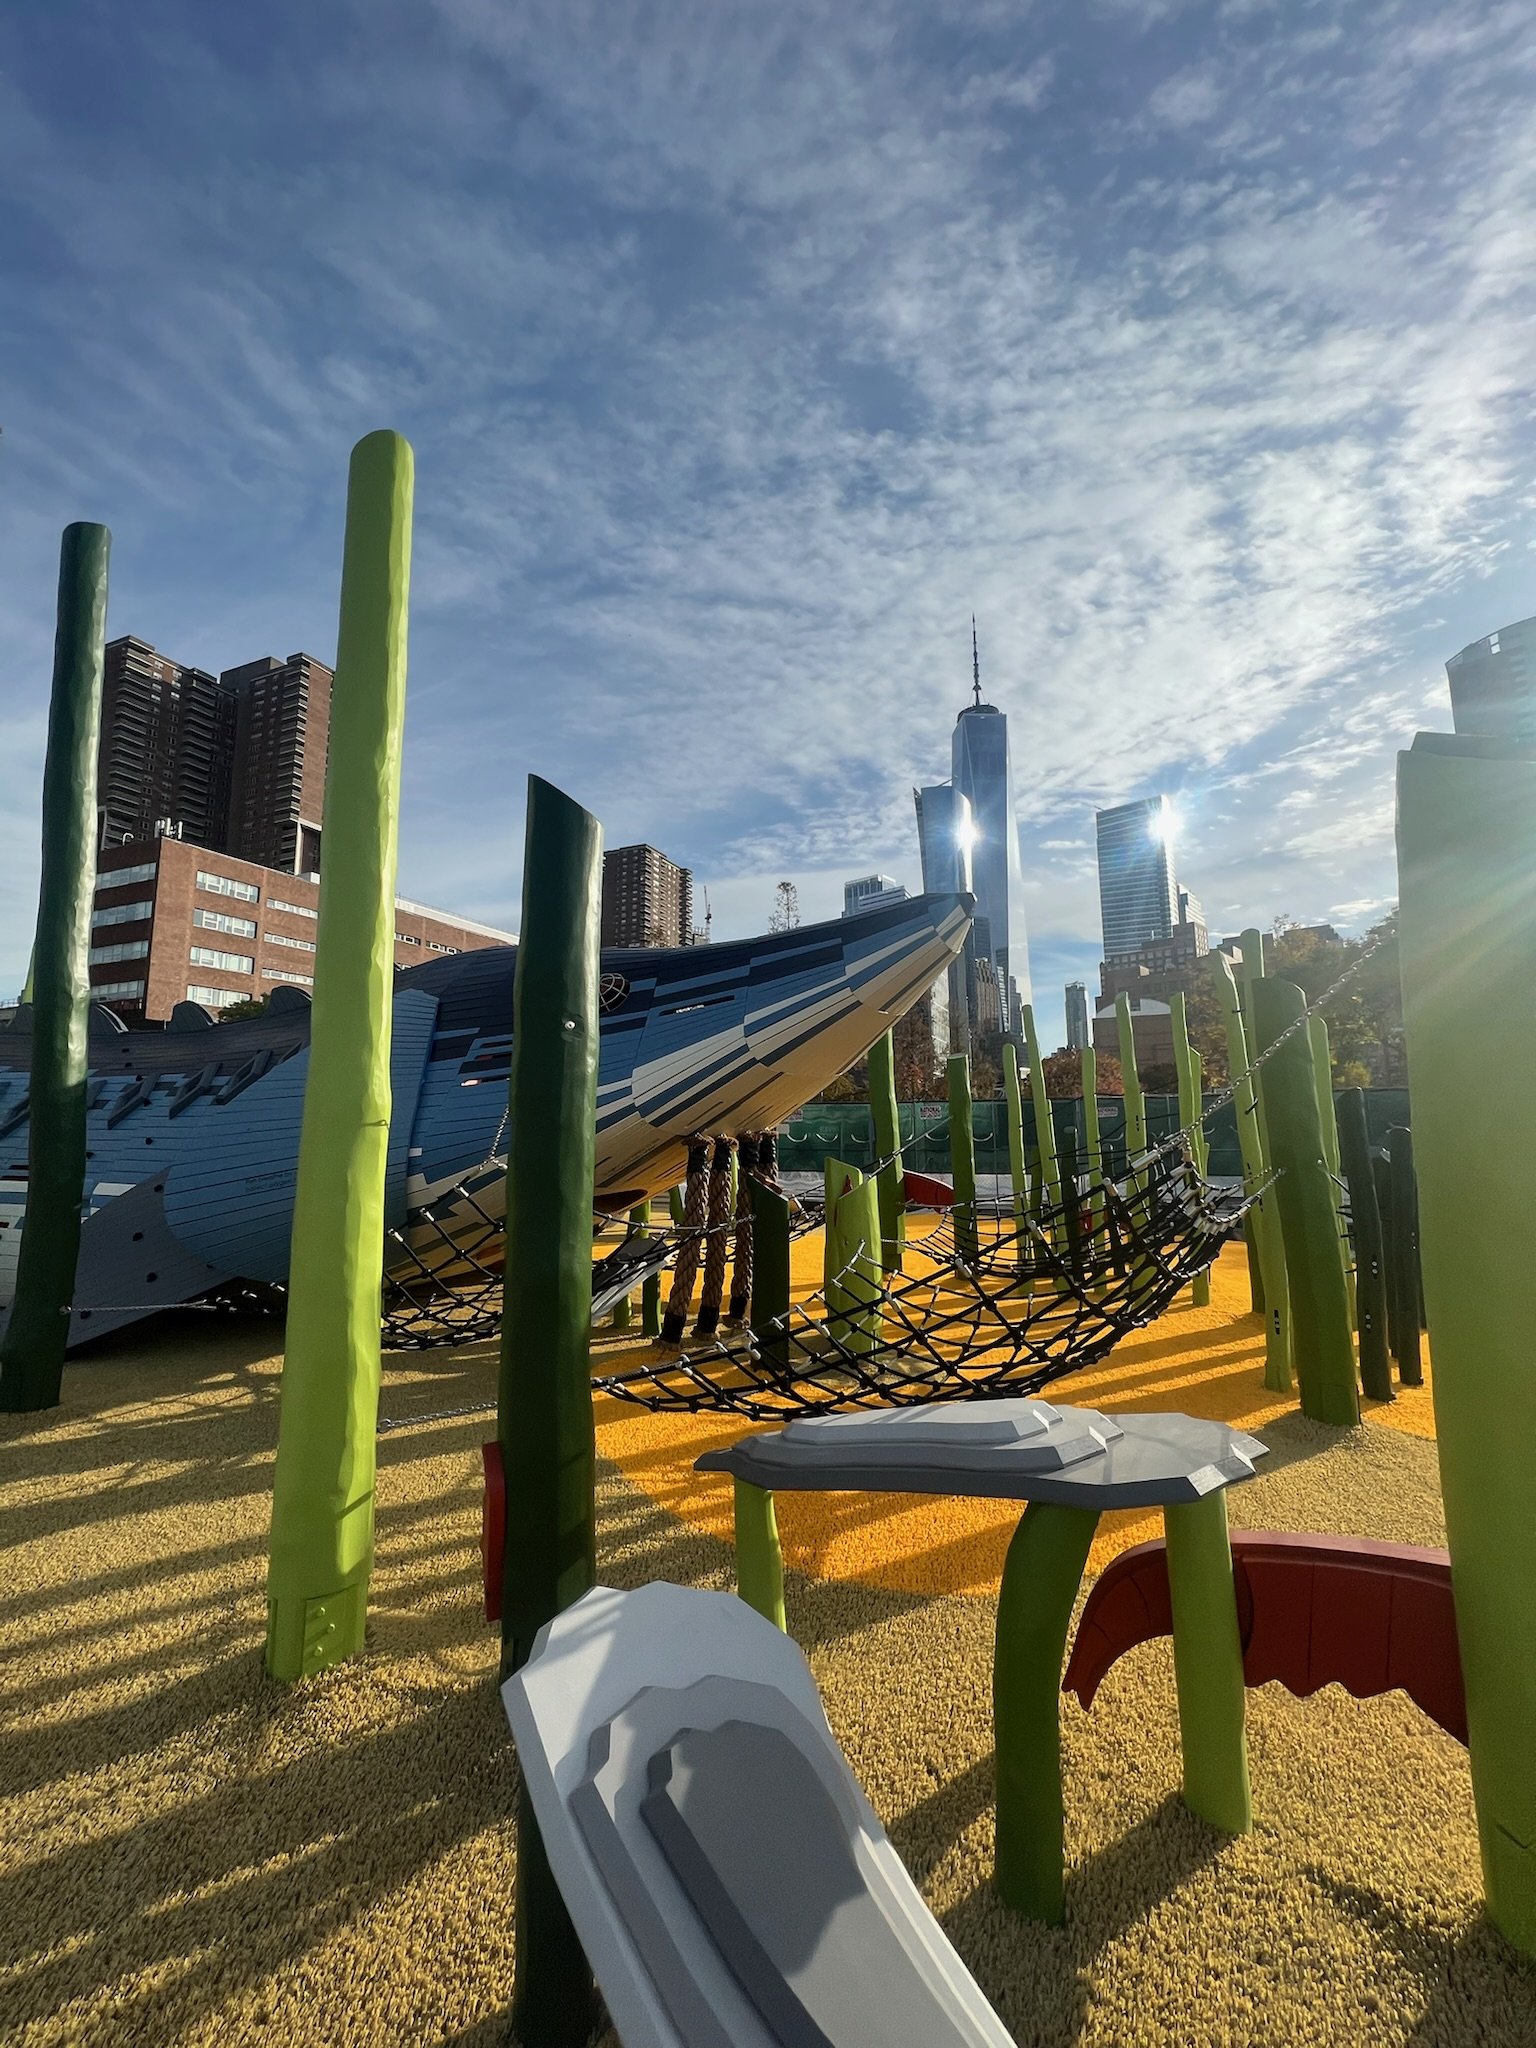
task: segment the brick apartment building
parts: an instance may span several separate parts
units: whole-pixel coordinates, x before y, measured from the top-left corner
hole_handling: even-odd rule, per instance
[[[106,848],[99,856],[90,959],[91,995],[135,1023],[166,1021],[177,1003],[192,1000],[214,1011],[241,999],[265,996],[278,986],[312,987],[319,893],[319,882],[171,837],[145,838]],[[397,966],[416,965],[431,957],[512,942],[512,934],[397,898],[394,955]]]

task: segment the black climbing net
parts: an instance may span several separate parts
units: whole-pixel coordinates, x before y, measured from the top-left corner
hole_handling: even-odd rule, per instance
[[[882,1271],[880,1243],[859,1243],[811,1297],[770,1322],[685,1349],[662,1348],[642,1365],[594,1377],[594,1388],[653,1410],[727,1410],[765,1421],[862,1405],[913,1405],[943,1399],[1025,1395],[1103,1358],[1127,1333],[1156,1319],[1233,1234],[1253,1196],[1202,1180],[1186,1151],[1147,1154],[1122,1181],[1089,1176],[1075,1190],[1016,1212],[1011,1202],[980,1202],[953,1207],[902,1253],[900,1270]]]

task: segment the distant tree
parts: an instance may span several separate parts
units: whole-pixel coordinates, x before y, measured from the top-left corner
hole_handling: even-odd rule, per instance
[[[1145,1092],[1154,1094],[1177,1095],[1179,1086],[1177,1066],[1170,1062],[1151,1062],[1138,1068],[1138,1075]]]
[[[817,1099],[825,1103],[836,1103],[851,1102],[861,1099],[858,1089],[848,1073],[836,1077],[825,1086]],[[867,1099],[867,1092],[862,1099]]]
[[[1333,1085],[1338,1089],[1369,1087],[1371,1083],[1370,1068],[1362,1061],[1356,1059],[1333,1063]]]
[[[1063,1048],[1044,1058],[1042,1064],[1047,1096],[1053,1099],[1081,1098],[1083,1093],[1081,1052]],[[1101,1095],[1124,1095],[1123,1073],[1118,1058],[1109,1053],[1098,1053],[1096,1060],[1096,1094]]]
[[[266,1015],[268,1010],[268,997],[247,997],[221,1007],[216,1014],[217,1021],[221,1023]]]

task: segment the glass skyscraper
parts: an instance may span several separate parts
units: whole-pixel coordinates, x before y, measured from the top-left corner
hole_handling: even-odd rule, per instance
[[[1168,938],[1180,916],[1166,797],[1155,796],[1096,813],[1097,856],[1104,958],[1127,955],[1152,941]]]
[[[1006,715],[980,697],[979,665],[973,665],[974,701],[959,712],[952,737],[952,784],[970,800],[975,831],[972,853],[973,886],[977,899],[974,941],[977,952],[989,956],[995,964],[1003,1009],[1003,1029],[1017,1030],[1020,1004],[1031,999],[1028,951],[1022,900],[1022,872],[1012,800],[1011,766]]]
[[[1451,657],[1446,664],[1456,733],[1508,738],[1527,744],[1536,742],[1536,617],[1497,630]]]
[[[913,790],[918,830],[923,892],[969,892],[973,891],[972,856],[973,824],[969,800],[949,784],[939,784]],[[952,1052],[967,1051],[970,1045],[968,979],[971,936],[934,989],[934,1037],[936,1049]]]

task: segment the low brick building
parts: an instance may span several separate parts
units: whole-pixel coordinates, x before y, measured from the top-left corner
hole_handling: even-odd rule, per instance
[[[268,995],[277,986],[312,987],[320,885],[312,879],[262,866],[166,836],[108,847],[99,857],[90,960],[92,995],[131,1022],[164,1022],[178,1002],[191,1000],[215,1011],[235,1001]],[[512,942],[513,934],[397,898],[394,955],[397,966],[413,966],[430,957]]]

